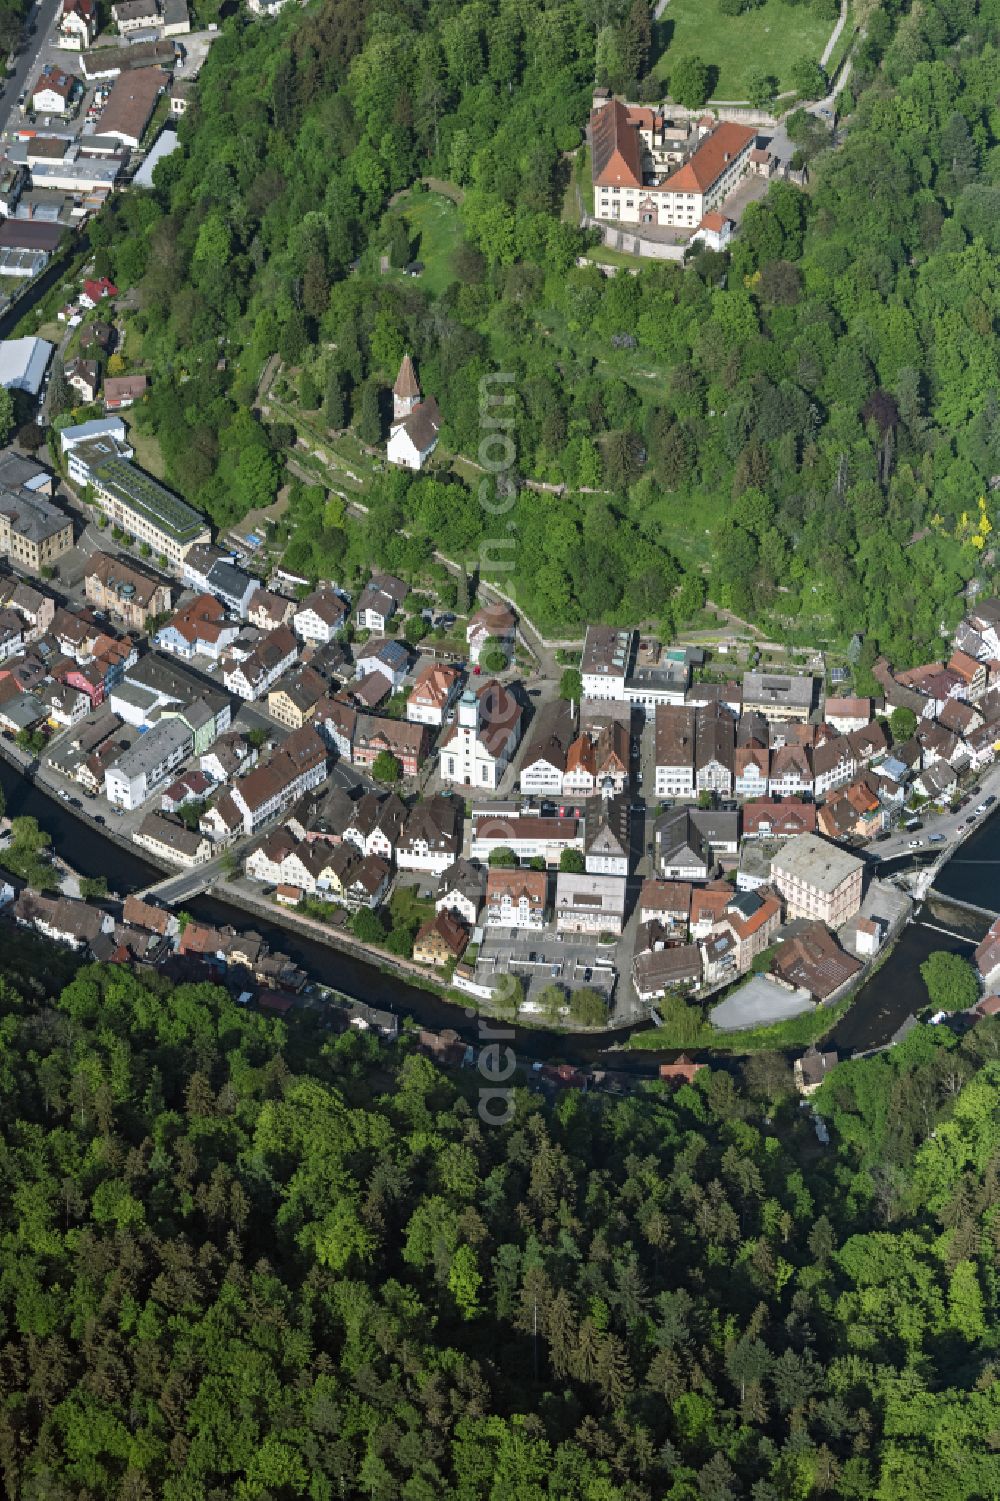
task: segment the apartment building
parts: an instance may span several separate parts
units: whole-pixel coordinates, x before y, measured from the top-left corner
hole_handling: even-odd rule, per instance
[[[291,806],[302,794],[319,785],[326,776],[327,756],[323,742],[310,725],[291,733],[276,753],[265,763],[233,783],[228,794],[243,819],[243,833],[251,835],[272,818]]]
[[[409,810],[395,849],[396,862],[399,869],[426,871],[441,876],[461,855],[463,806],[459,799],[450,795],[437,795],[416,804]]]
[[[110,803],[127,810],[136,809],[167,782],[174,770],[195,749],[191,729],[180,719],[172,718],[161,721],[146,733],[140,736],[105,773],[105,793]]]
[[[663,798],[693,797],[695,789],[696,710],[690,707],[674,705],[661,705],[656,708],[655,727],[655,791],[657,796]]]
[[[436,968],[441,968],[459,959],[469,941],[468,932],[455,915],[447,910],[441,910],[420,928],[414,941],[413,957],[416,962],[430,965]]]
[[[743,677],[743,711],[760,713],[771,723],[794,721],[807,722],[816,701],[817,683],[812,676],[749,672]]]
[[[248,619],[250,624],[264,631],[270,631],[282,625],[289,625],[297,608],[294,601],[259,586],[251,597],[248,607]]]
[[[543,705],[536,714],[532,724],[530,737],[521,760],[519,782],[521,792],[527,795],[561,795],[567,764],[568,751],[575,738],[575,717],[573,706],[564,700],[557,699]]]
[[[172,567],[179,569],[190,547],[210,542],[210,530],[203,516],[124,456],[115,439],[109,436],[99,436],[71,447],[67,457],[70,478],[83,487],[90,485],[96,499],[111,522],[167,560]]]
[[[267,704],[270,715],[280,723],[291,729],[299,729],[314,716],[317,707],[326,695],[326,684],[324,679],[310,667],[302,667],[281,680],[268,693]]]
[[[728,708],[717,701],[698,708],[696,712],[695,733],[695,786],[698,793],[706,791],[729,797],[733,789],[735,734],[736,722]]]
[[[254,701],[264,696],[297,659],[299,647],[295,637],[287,627],[279,627],[259,640],[250,651],[237,657],[236,647],[230,648],[227,662],[223,670],[223,681],[227,689],[247,701]]]
[[[188,659],[201,655],[215,661],[232,645],[239,635],[239,623],[227,619],[225,606],[210,593],[203,593],[179,609],[156,633],[155,643],[161,650]]]
[[[133,842],[166,860],[184,867],[191,867],[207,862],[213,854],[211,842],[203,833],[190,830],[181,821],[158,812],[152,812],[146,815],[138,829],[132,834]]]
[[[461,676],[457,669],[442,664],[432,663],[423,669],[417,677],[407,701],[406,716],[409,722],[434,726],[442,726],[461,688]]]
[[[547,896],[548,878],[544,871],[490,869],[487,876],[486,895],[483,920],[486,925],[539,930],[544,926]]]
[[[404,603],[409,592],[408,587],[404,581],[386,573],[375,573],[357,601],[356,614],[358,627],[384,634],[387,623]]]
[[[441,874],[435,893],[435,909],[454,911],[471,927],[475,925],[484,902],[487,876],[483,867],[460,857]]]
[[[371,769],[380,754],[386,751],[397,760],[404,776],[415,776],[427,754],[428,732],[425,726],[385,717],[362,714],[357,717],[352,750],[353,764]]]
[[[73,546],[72,524],[68,517],[46,498],[37,492],[22,489],[15,492],[0,489],[0,552],[6,555],[15,566],[37,573],[44,567],[53,567]]]
[[[785,900],[788,919],[802,918],[819,920],[833,928],[840,927],[859,910],[862,897],[863,860],[815,835],[803,834],[790,840],[773,858],[771,868],[772,884]]]
[[[626,684],[635,654],[636,632],[600,625],[591,625],[587,628],[581,662],[581,673],[584,698],[624,701],[626,697]]]
[[[85,596],[88,603],[122,621],[127,628],[139,632],[146,630],[152,619],[171,609],[171,589],[169,583],[119,558],[97,551],[91,557],[84,580]]]
[[[348,610],[346,604],[333,590],[317,590],[303,600],[295,610],[292,620],[292,627],[296,635],[305,642],[312,644],[329,644],[343,628]]]
[[[606,875],[627,876],[629,872],[631,847],[631,807],[627,797],[620,796],[608,799],[596,798],[587,804],[585,823],[585,868],[588,873]]]

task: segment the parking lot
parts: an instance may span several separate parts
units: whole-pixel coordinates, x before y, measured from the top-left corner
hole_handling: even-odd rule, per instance
[[[487,983],[496,975],[511,973],[517,975],[524,983],[528,1001],[552,982],[571,989],[589,986],[612,1001],[618,977],[619,944],[599,943],[596,937],[573,934],[558,934],[552,927],[539,932],[523,933],[513,929],[488,928],[480,949],[477,972]]]

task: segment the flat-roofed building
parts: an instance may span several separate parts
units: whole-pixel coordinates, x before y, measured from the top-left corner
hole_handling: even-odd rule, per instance
[[[586,698],[624,700],[626,696],[626,685],[635,652],[636,631],[600,625],[590,625],[587,629],[581,663],[583,694]]]
[[[76,483],[90,484],[99,503],[111,522],[167,559],[169,564],[178,569],[190,547],[210,542],[211,533],[204,517],[186,502],[122,456],[114,439],[107,437],[97,437],[79,444],[70,450],[69,468]]]
[[[769,722],[808,721],[816,699],[816,680],[812,676],[769,673],[749,672],[743,678],[743,712],[760,712]]]
[[[840,927],[860,909],[862,894],[863,860],[815,835],[803,834],[788,841],[776,855],[771,866],[772,883],[784,898],[789,919],[801,918],[818,920],[834,928]]]
[[[556,923],[558,931],[594,934],[620,934],[624,926],[626,887],[626,879],[611,875],[559,872],[556,883]]]
[[[32,396],[38,396],[54,347],[49,341],[36,337],[24,337],[0,341],[0,385],[11,390],[23,391]],[[15,220],[7,219],[0,234],[0,245],[13,245],[17,248],[48,250],[49,246],[18,242]]]
[[[140,807],[152,794],[166,782],[172,772],[194,748],[194,737],[188,725],[181,718],[169,718],[161,721],[146,733],[140,736],[105,773],[105,791],[110,803],[129,810]]]

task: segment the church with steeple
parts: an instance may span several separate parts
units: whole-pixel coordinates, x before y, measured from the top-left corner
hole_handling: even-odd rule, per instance
[[[408,352],[403,357],[393,389],[393,418],[387,450],[389,462],[419,471],[436,446],[441,422],[439,409],[435,398],[422,396],[413,360]]]

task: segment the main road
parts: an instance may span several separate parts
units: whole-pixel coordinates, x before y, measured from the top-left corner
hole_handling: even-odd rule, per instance
[[[26,39],[23,46],[16,56],[12,70],[4,80],[0,92],[0,118],[5,130],[10,130],[17,122],[19,114],[18,103],[21,92],[35,82],[34,71],[39,68],[42,51],[61,11],[61,0],[37,0],[25,18]]]
[[[888,838],[868,845],[867,853],[881,861],[891,859],[915,851],[950,852],[958,842],[966,836],[974,824],[978,824],[987,814],[977,815],[974,810],[986,796],[1000,797],[1000,764],[996,764],[978,777],[974,789],[968,789],[963,793],[971,800],[958,812],[936,812],[931,805],[926,805],[917,815],[924,826],[918,831],[909,831],[902,827]],[[943,840],[937,839],[930,844],[930,835],[944,835]]]

